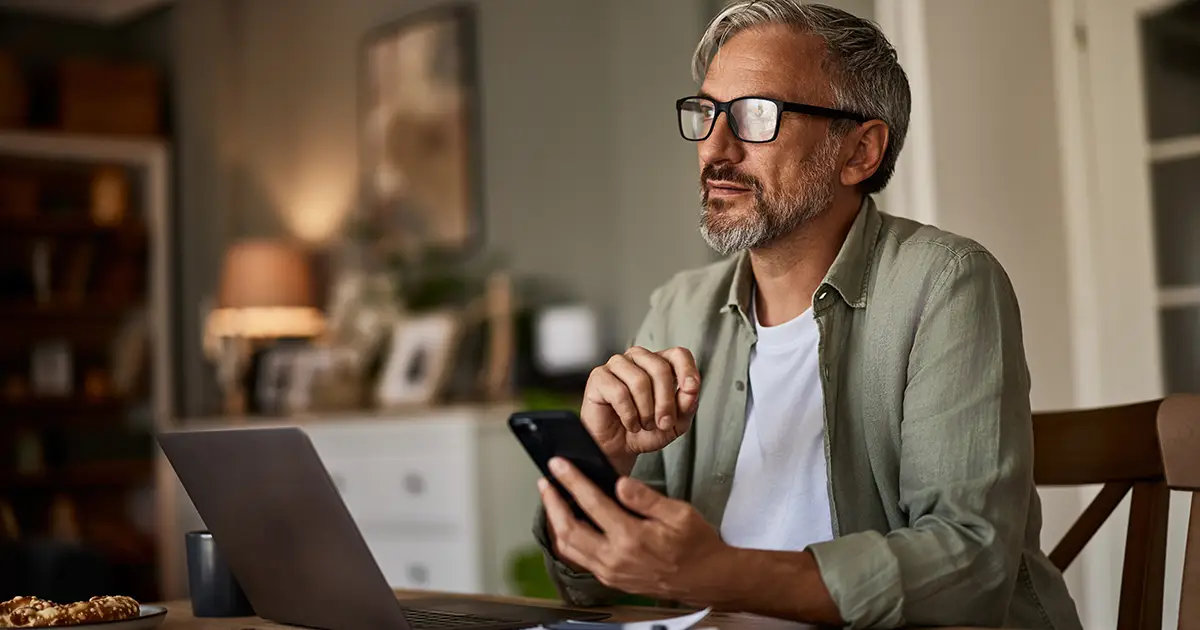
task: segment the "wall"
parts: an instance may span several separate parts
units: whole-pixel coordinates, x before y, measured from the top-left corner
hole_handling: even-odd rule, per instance
[[[177,128],[175,157],[177,330],[179,337],[176,367],[177,414],[186,417],[212,412],[220,400],[213,377],[213,370],[201,352],[202,313],[200,300],[214,289],[219,271],[218,266],[233,198],[231,165],[221,158],[223,147],[238,136],[231,130],[231,48],[224,10],[228,3],[196,1],[178,2],[174,9],[174,40],[176,44],[176,73],[175,92]]]
[[[680,19],[678,3],[635,0],[616,0],[614,55],[616,62],[610,67],[613,88],[608,99],[617,119],[613,161],[616,167],[618,187],[611,203],[619,214],[618,238],[624,250],[616,261],[621,285],[616,306],[622,345],[629,342],[645,314],[649,293],[676,271],[707,262],[711,252],[697,231],[699,216],[699,171],[695,144],[681,140],[672,114],[675,100],[698,89],[690,77],[690,58],[709,16],[698,12],[695,20]],[[669,54],[647,55],[643,41],[669,42]]]
[[[485,247],[507,253],[515,270],[569,288],[602,311],[610,323],[611,342],[623,345],[642,317],[650,290],[677,270],[708,262],[707,249],[696,233],[695,149],[677,137],[670,110],[674,99],[695,89],[689,75],[689,56],[705,17],[702,0],[479,0]],[[213,288],[223,244],[238,236],[282,234],[314,221],[337,220],[354,207],[356,56],[360,36],[371,28],[433,4],[430,0],[255,0],[179,0],[176,19],[179,63],[180,180],[182,324],[184,347],[180,368],[184,415],[212,412],[216,397],[208,365],[199,354],[200,302]]]

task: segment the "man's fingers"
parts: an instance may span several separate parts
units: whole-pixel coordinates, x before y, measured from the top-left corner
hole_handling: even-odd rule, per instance
[[[690,416],[695,413],[700,391],[700,377],[693,354],[687,349],[680,347],[674,347],[659,353],[672,367],[678,388],[676,392],[676,404],[681,416]]]
[[[632,519],[611,499],[575,467],[562,457],[555,457],[550,462],[550,469],[554,476],[569,492],[583,511],[605,532],[612,532],[628,526]]]
[[[610,406],[620,419],[623,426],[629,431],[636,432],[641,428],[641,414],[627,385],[613,373],[607,364],[594,369],[589,379],[588,389],[596,394],[595,398],[589,395],[591,402]]]
[[[617,495],[619,500],[633,511],[656,520],[672,523],[682,504],[665,496],[639,481],[628,477],[620,478],[617,487]]]
[[[553,486],[542,478],[539,482],[539,489],[548,524],[555,537],[555,545],[565,557],[561,558],[590,570],[594,570],[599,550],[602,544],[602,536],[586,523],[576,519],[570,507]]]
[[[626,352],[626,356],[649,375],[652,383],[654,410],[654,421],[658,429],[666,430],[675,422],[677,413],[676,406],[676,382],[674,369],[666,359],[641,347],[633,347]]]
[[[655,425],[655,410],[653,382],[650,375],[630,358],[624,355],[614,355],[607,364],[608,369],[625,385],[632,396],[638,410],[640,429],[652,430]]]

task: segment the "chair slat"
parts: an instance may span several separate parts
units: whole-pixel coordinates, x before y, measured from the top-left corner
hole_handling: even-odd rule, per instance
[[[1139,482],[1134,485],[1124,559],[1117,629],[1122,630],[1160,630],[1162,626],[1162,614],[1169,498],[1169,490],[1164,482]]]
[[[1105,485],[1048,556],[1052,563],[1061,571],[1065,571],[1108,518],[1133,486],[1133,482],[1110,482]]]

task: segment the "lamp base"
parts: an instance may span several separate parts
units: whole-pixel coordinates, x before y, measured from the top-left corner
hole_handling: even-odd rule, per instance
[[[246,415],[247,409],[247,401],[245,379],[250,362],[252,347],[251,341],[245,338],[227,337],[221,340],[219,353],[216,358],[218,382],[224,394],[223,412],[227,415],[236,416]]]
[[[248,409],[246,393],[243,387],[238,387],[233,391],[226,392],[223,413],[227,416],[243,416],[247,414]]]

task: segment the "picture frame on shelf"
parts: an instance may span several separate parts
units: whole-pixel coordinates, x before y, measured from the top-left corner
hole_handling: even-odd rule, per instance
[[[437,400],[449,376],[462,329],[460,317],[455,312],[439,311],[405,318],[395,325],[376,390],[376,404],[383,408],[429,405]]]
[[[360,356],[352,347],[299,344],[284,344],[265,351],[258,362],[254,395],[257,410],[267,415],[286,415],[358,408],[360,402],[357,395],[357,384],[360,377]]]
[[[287,413],[295,414],[313,411],[318,402],[323,409],[329,405],[328,391],[321,385],[326,384],[326,377],[332,375],[344,375],[352,372],[358,360],[357,354],[351,348],[323,346],[311,346],[296,349],[292,356],[289,367],[290,373],[284,394],[283,407]],[[340,400],[344,403],[353,402],[349,400]]]
[[[290,345],[283,345],[264,350],[258,362],[254,395],[256,409],[264,414],[275,415],[284,413],[286,400],[291,387],[291,379],[293,372],[293,364],[301,348]]]

